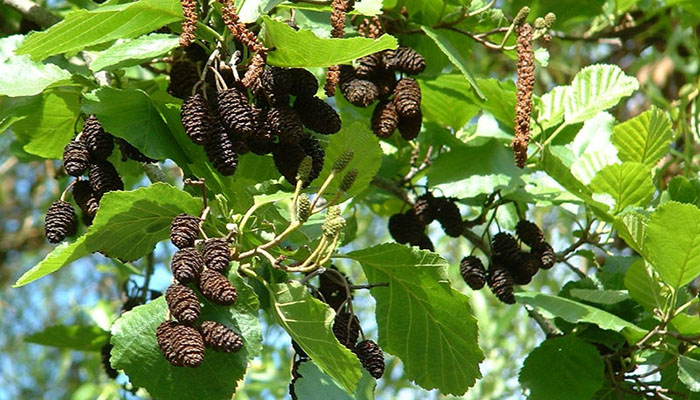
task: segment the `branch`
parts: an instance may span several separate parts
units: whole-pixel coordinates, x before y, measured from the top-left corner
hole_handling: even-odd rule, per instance
[[[30,0],[2,0],[2,4],[3,4],[17,11],[31,21],[36,23],[40,26],[44,28],[48,27],[60,21],[62,19]]]
[[[548,338],[549,338],[561,335],[561,333],[551,322],[544,318],[540,313],[533,309],[529,307],[525,307],[526,310],[529,316],[534,319],[536,323],[537,323]]]
[[[372,179],[371,184],[377,187],[389,192],[398,198],[405,202],[410,204],[411,202],[405,190],[396,182],[392,180],[387,179],[380,176],[376,176]]]

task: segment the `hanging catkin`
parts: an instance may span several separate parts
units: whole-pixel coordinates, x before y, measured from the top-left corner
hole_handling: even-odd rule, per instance
[[[518,167],[523,168],[527,159],[527,149],[530,138],[530,115],[532,107],[532,97],[534,85],[534,54],[532,48],[532,27],[526,23],[517,28],[518,35],[516,48],[518,57],[517,68],[516,99],[515,112],[514,135],[512,146],[514,151],[515,161]]]

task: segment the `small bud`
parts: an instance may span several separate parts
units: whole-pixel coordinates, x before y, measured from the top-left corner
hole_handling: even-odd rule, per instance
[[[304,157],[299,166],[296,177],[297,181],[301,181],[304,182],[308,179],[311,172],[313,159],[309,156]]]
[[[336,217],[331,220],[326,220],[323,225],[322,228],[324,235],[331,237],[334,237],[340,233],[346,226],[346,222],[344,218],[340,217]]]
[[[526,7],[522,7],[516,15],[513,20],[513,25],[517,26],[523,23],[526,19],[530,11],[530,7],[524,6]]]
[[[332,170],[337,173],[342,172],[351,161],[355,153],[351,150],[347,150],[341,154],[338,158],[333,165]]]
[[[544,18],[540,17],[536,18],[533,24],[534,28],[538,30],[542,30],[546,28],[546,23]]]
[[[311,213],[311,205],[310,201],[307,196],[303,195],[298,198],[297,205],[297,215],[300,221],[306,221],[309,217]]]
[[[327,209],[326,219],[324,220],[329,221],[341,215],[340,207],[338,206],[332,206]]]
[[[340,189],[345,192],[348,192],[349,190],[355,182],[356,179],[358,175],[358,170],[354,168],[355,169],[353,169],[346,173],[342,180],[340,185]]]
[[[554,13],[550,12],[551,13],[546,14],[544,18],[545,22],[545,26],[547,29],[551,29],[553,26],[556,20],[556,16]]]

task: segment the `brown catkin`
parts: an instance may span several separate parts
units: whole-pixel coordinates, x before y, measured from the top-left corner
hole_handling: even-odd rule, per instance
[[[263,73],[266,62],[267,53],[264,51],[257,51],[253,56],[250,61],[248,68],[241,82],[246,88],[251,88],[258,80]]]
[[[71,204],[62,200],[55,200],[50,206],[47,211],[45,219],[45,232],[47,239],[51,243],[58,243],[67,237],[75,234],[77,226],[75,212]]]
[[[98,199],[96,198],[88,181],[84,180],[80,180],[75,183],[72,188],[72,193],[74,200],[83,213],[86,218],[87,225],[90,225],[98,209],[99,203]]]
[[[204,243],[202,252],[204,261],[207,268],[211,269],[220,273],[224,273],[228,270],[231,259],[231,251],[226,240],[222,238],[209,238]]]
[[[204,341],[205,346],[209,347],[217,351],[227,353],[232,353],[241,349],[243,345],[243,340],[238,334],[223,324],[213,321],[203,321],[200,327],[200,331]]]
[[[184,19],[182,23],[182,32],[179,37],[179,45],[182,47],[186,47],[190,46],[195,38],[195,34],[197,18],[197,12],[196,8],[197,4],[197,0],[180,0],[181,6],[183,11]]]
[[[350,349],[354,348],[359,336],[360,326],[358,318],[347,311],[341,311],[336,314],[333,325],[332,330],[335,336],[341,344]]]
[[[99,200],[106,193],[110,191],[121,190],[125,188],[122,180],[115,167],[107,160],[96,162],[90,165],[88,175],[90,184],[94,194]]]
[[[371,118],[371,126],[372,130],[377,137],[384,138],[388,138],[397,128],[399,121],[399,117],[393,102],[389,100],[383,100],[376,105]]]
[[[240,42],[250,50],[248,51],[257,53],[260,52],[265,55],[267,50],[253,33],[246,28],[245,24],[239,22],[239,18],[235,11],[235,2],[231,0],[219,0],[222,5],[222,18],[225,25],[233,35],[235,39]]]
[[[184,213],[183,213],[176,216],[171,223],[170,228],[170,240],[175,246],[181,249],[194,246],[194,243],[199,234],[199,224],[201,220],[200,218]]]
[[[315,95],[318,90],[318,81],[314,74],[303,68],[294,68],[290,70],[293,83],[289,93],[298,97],[311,97]]]
[[[200,313],[200,304],[196,294],[192,289],[184,285],[176,283],[168,287],[165,293],[165,298],[171,313],[180,323],[191,326],[199,319]]]
[[[403,139],[407,141],[415,139],[419,134],[421,130],[422,122],[422,113],[420,109],[418,109],[417,113],[412,116],[408,117],[400,117],[398,123],[398,128],[399,132]]]
[[[410,117],[415,115],[420,111],[421,95],[420,87],[417,81],[411,78],[403,77],[397,84],[394,90],[394,96],[393,100],[398,113],[402,117]]]
[[[178,61],[173,64],[169,73],[170,81],[167,90],[172,96],[179,98],[184,99],[191,95],[193,87],[199,80],[199,74],[197,66],[192,61]]]
[[[89,152],[85,143],[86,142],[73,140],[65,146],[63,154],[63,166],[67,174],[76,177],[81,176],[87,169],[89,165]]]
[[[156,335],[159,346],[165,357],[171,365],[178,367],[184,366],[193,368],[200,366],[204,359],[204,342],[200,333],[194,328],[176,323],[172,321],[165,321],[159,325],[156,331]]]
[[[104,131],[102,126],[95,115],[91,115],[86,120],[84,124],[83,129],[80,135],[80,139],[85,145],[89,153],[90,162],[105,161],[112,153],[114,146],[114,141],[112,135]]]
[[[333,107],[324,101],[314,95],[313,97],[297,97],[294,103],[294,109],[297,113],[302,123],[309,129],[321,134],[333,134],[338,132],[341,127],[341,122],[340,117]]]
[[[186,99],[181,108],[181,119],[185,132],[192,142],[199,145],[203,145],[206,141],[207,137],[212,126],[211,115],[206,102],[201,93],[196,93]]]
[[[223,90],[218,93],[218,105],[217,109],[225,128],[231,133],[245,137],[249,136],[254,133],[256,126],[252,109],[248,101],[248,96],[245,88],[235,84],[233,87]],[[211,122],[215,124],[216,120]]]
[[[515,299],[513,291],[513,286],[514,282],[512,277],[508,270],[500,266],[491,264],[488,273],[488,285],[491,290],[498,299],[507,304],[515,304]]]
[[[189,247],[178,250],[173,256],[171,262],[171,269],[174,277],[181,283],[192,283],[198,281],[202,272],[204,261],[199,251],[193,247]]]
[[[527,149],[530,138],[530,117],[532,106],[532,97],[535,79],[534,72],[534,53],[532,49],[532,27],[527,23],[517,27],[516,30],[518,35],[516,49],[518,58],[517,65],[516,99],[515,112],[514,135],[512,146],[514,151],[515,161],[518,167],[523,168],[527,159]]]
[[[326,80],[324,86],[324,91],[327,97],[332,97],[335,95],[336,88],[339,82],[340,78],[340,65],[332,65],[327,68],[326,73]]]
[[[359,343],[358,343],[354,350],[353,350],[365,369],[376,379],[381,378],[384,372],[385,364],[382,350],[373,340],[365,340]]]
[[[410,47],[400,47],[395,50],[387,50],[384,54],[386,67],[390,70],[397,70],[404,73],[412,75],[418,74],[424,71],[426,66],[424,57]]]
[[[538,257],[530,253],[524,252],[520,252],[517,263],[512,265],[507,266],[513,278],[515,284],[520,285],[525,285],[531,282],[532,277],[540,270],[541,263]]]
[[[215,116],[212,121],[212,129],[204,145],[204,149],[208,159],[219,173],[225,176],[229,176],[235,173],[238,163],[238,156],[234,149],[234,144],[226,131],[220,118]]]
[[[277,136],[280,142],[286,144],[297,144],[304,136],[304,132],[302,123],[299,117],[295,111],[287,106],[282,107],[274,107],[269,110],[267,114],[268,118],[268,123],[272,134]]]
[[[238,295],[236,289],[230,281],[222,274],[213,270],[207,269],[202,272],[199,281],[199,288],[202,295],[215,304],[225,306],[233,305],[236,300]]]

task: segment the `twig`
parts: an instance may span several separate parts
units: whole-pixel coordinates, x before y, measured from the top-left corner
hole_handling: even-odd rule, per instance
[[[411,202],[406,191],[396,182],[392,180],[379,176],[376,176],[372,179],[371,184],[379,188],[389,192],[406,203],[410,204]]]
[[[527,306],[524,306],[529,316],[537,323],[548,338],[561,335],[561,332],[551,323],[546,319],[540,313],[533,309]]]
[[[387,287],[389,286],[389,282],[379,282],[377,283],[366,284],[356,285],[351,285],[350,288],[351,290],[370,289],[377,287]]]
[[[59,22],[62,19],[52,13],[31,0],[2,0],[2,3],[11,8],[19,12],[28,19],[33,22],[44,28],[48,27]]]

